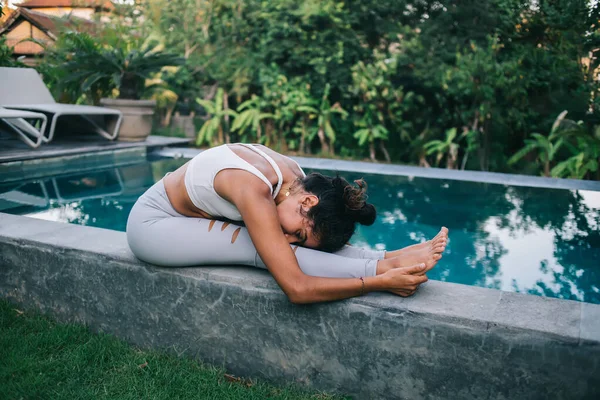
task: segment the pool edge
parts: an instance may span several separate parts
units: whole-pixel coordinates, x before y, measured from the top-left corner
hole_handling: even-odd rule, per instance
[[[571,381],[568,394],[588,395],[599,391],[600,329],[600,305],[533,296],[436,281],[424,285],[414,297],[406,299],[380,293],[333,303],[308,306],[295,306],[289,303],[270,275],[262,270],[240,267],[216,267],[173,269],[157,268],[138,261],[129,251],[124,232],[39,220],[0,213],[0,294],[21,305],[37,308],[62,320],[81,322],[146,347],[192,346],[187,353],[209,362],[227,365],[233,372],[275,380],[297,380],[319,389],[365,394],[374,393],[383,398],[390,398],[388,389],[400,389],[421,379],[429,392],[419,390],[416,398],[423,398],[435,392],[434,385],[448,385],[445,390],[456,398],[478,398],[470,395],[487,386],[501,390],[500,385],[517,385],[511,389],[523,397],[553,388],[555,395],[561,394],[559,375]],[[369,365],[382,375],[356,376],[361,385],[352,384],[348,379],[361,367],[352,363]],[[517,374],[503,370],[512,364],[538,380],[534,385],[519,383]],[[218,328],[223,340],[223,349],[214,349],[214,326],[203,326],[203,318],[219,326],[221,317],[227,327]],[[258,343],[254,344],[246,338],[237,343],[238,330],[247,329]],[[461,379],[480,370],[469,382],[443,383],[441,378]],[[385,364],[398,365],[397,382],[384,369]],[[255,354],[255,360],[244,360],[244,354]],[[492,375],[500,371],[507,375],[502,378]],[[408,363],[412,368],[401,368],[400,362]],[[426,371],[433,371],[430,376],[418,377]],[[340,371],[328,365],[330,360]],[[461,392],[466,384],[470,391]]]

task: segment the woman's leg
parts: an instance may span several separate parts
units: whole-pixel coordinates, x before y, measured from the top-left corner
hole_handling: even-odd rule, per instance
[[[333,253],[340,256],[351,258],[368,259],[381,260],[386,258],[386,250],[373,250],[365,248],[346,245],[341,249]]]
[[[184,266],[235,264],[266,268],[256,251],[246,228],[226,222],[186,217],[176,212],[169,203],[161,181],[140,198],[132,210],[128,221],[127,234],[129,245],[136,256],[144,261],[161,266],[179,267]],[[307,275],[326,277],[356,277],[376,275],[378,261],[374,259],[365,259],[344,257],[311,249],[293,246],[300,267]]]

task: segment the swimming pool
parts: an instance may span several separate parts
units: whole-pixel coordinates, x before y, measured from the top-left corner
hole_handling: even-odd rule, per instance
[[[381,249],[396,249],[425,240],[436,234],[442,224],[450,229],[450,242],[444,258],[429,275],[431,279],[600,304],[600,192],[592,191],[520,187],[450,180],[349,173],[342,173],[348,179],[365,178],[369,184],[370,201],[378,208],[378,219],[372,227],[360,227],[352,240],[352,244]],[[185,163],[187,159],[161,159],[147,162],[9,183],[0,184],[0,212],[124,231],[129,211],[138,197],[165,174]]]

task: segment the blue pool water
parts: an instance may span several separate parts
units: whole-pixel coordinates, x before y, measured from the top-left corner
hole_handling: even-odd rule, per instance
[[[380,249],[396,249],[432,238],[442,225],[450,228],[450,242],[443,259],[429,275],[431,279],[567,299],[600,303],[600,192],[519,187],[447,180],[345,173],[347,179],[365,178],[369,185],[370,201],[378,208],[378,218],[373,227],[360,227],[352,240],[352,244]],[[165,159],[126,166],[101,169],[90,172],[64,175],[0,185],[0,211],[43,219],[67,222],[124,231],[128,214],[137,198],[166,173],[182,165],[186,160]]]

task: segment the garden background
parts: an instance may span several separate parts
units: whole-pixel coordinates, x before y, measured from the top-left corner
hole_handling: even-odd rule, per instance
[[[261,142],[280,151],[448,168],[533,174],[569,178],[600,179],[600,103],[599,92],[600,14],[596,0],[466,0],[462,1],[396,0],[307,0],[302,2],[287,0],[151,0],[117,2],[111,15],[102,14],[92,27],[66,19],[56,42],[46,48],[36,67],[57,98],[64,102],[97,104],[102,97],[121,97],[125,94],[158,100],[157,133],[177,134],[171,123],[173,115],[196,115],[198,145],[215,145],[225,142]],[[0,65],[22,66],[4,40],[0,39]],[[144,77],[141,85],[125,86],[127,76]]]

